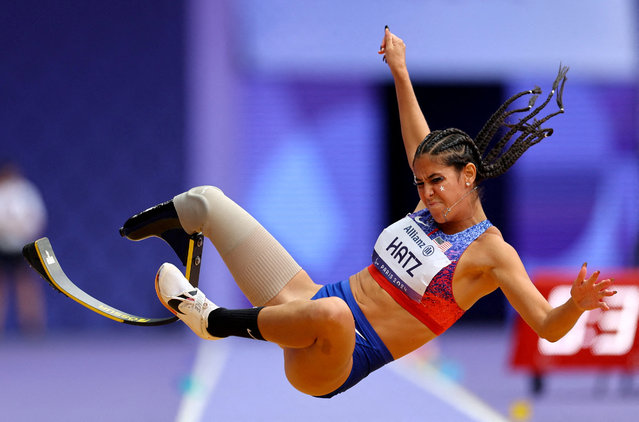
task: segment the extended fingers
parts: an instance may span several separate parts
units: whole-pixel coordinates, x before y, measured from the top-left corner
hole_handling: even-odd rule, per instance
[[[602,291],[606,289],[612,285],[614,280],[612,279],[605,279],[598,283],[594,284],[594,288],[598,291]]]
[[[575,281],[576,286],[590,286],[594,285],[596,281],[600,274],[600,271],[598,270],[592,273],[590,277],[586,280],[587,270],[587,264],[585,261],[579,272],[576,280]]]
[[[581,268],[571,290],[571,294],[576,303],[579,308],[588,309],[593,309],[598,308],[605,311],[611,309],[604,299],[615,295],[617,291],[609,289],[615,280],[611,279],[605,279],[599,282],[596,281],[600,275],[600,270],[593,272],[587,279],[587,263],[584,263]]]
[[[587,264],[585,261],[584,263],[580,269],[576,281],[575,279],[575,284],[580,285],[584,282],[587,272]]]
[[[390,42],[391,34],[388,26],[385,26],[385,30],[384,37],[381,44],[379,49],[378,54],[384,54],[386,49],[387,44]]]
[[[604,300],[605,297],[609,297],[614,296],[618,292],[615,290],[607,290],[613,283],[615,279],[606,279],[594,285],[594,287],[598,294],[599,301],[599,305],[600,309],[605,310],[610,310],[609,306]]]
[[[600,300],[602,300],[606,297],[610,297],[615,295],[618,292],[615,290],[609,290],[608,288],[613,284],[614,280],[612,279],[606,279],[601,282],[594,285],[594,287],[598,294]]]
[[[600,271],[598,270],[594,272],[593,272],[586,282],[587,285],[594,285],[598,278],[600,274]]]

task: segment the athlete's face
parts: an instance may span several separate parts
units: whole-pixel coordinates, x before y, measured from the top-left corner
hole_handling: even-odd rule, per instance
[[[469,176],[467,170],[458,171],[455,167],[444,165],[435,157],[425,154],[415,160],[413,170],[416,184],[420,198],[437,223],[441,223],[454,220],[457,215],[462,215],[467,203],[463,200],[457,203],[472,187],[465,184],[474,182],[474,174]]]

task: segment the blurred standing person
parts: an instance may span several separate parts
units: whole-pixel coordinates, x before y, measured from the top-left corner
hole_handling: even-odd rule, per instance
[[[27,264],[22,257],[22,248],[25,244],[33,241],[43,232],[47,217],[45,206],[40,192],[35,185],[24,177],[16,164],[10,161],[0,162],[0,333],[5,329],[10,293],[15,291],[18,321],[21,331],[30,334],[39,334],[43,332],[45,327],[45,309],[44,296],[40,282],[32,277]]]

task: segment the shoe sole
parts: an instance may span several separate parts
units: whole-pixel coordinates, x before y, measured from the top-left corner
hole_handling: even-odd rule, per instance
[[[176,316],[178,316],[177,312],[165,302],[161,294],[160,295],[159,282],[159,278],[161,271],[158,271],[155,278],[155,287],[156,293],[161,303],[172,313]]]

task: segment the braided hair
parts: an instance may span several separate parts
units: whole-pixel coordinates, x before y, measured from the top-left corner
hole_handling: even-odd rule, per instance
[[[434,156],[441,156],[442,164],[448,166],[452,165],[459,171],[469,163],[475,164],[477,171],[477,182],[504,174],[528,148],[538,143],[543,139],[552,135],[553,128],[542,128],[541,125],[553,117],[564,112],[562,99],[564,86],[567,79],[566,74],[569,68],[560,65],[560,69],[549,94],[542,104],[533,109],[536,101],[541,91],[540,87],[518,93],[507,100],[489,119],[474,140],[462,130],[454,128],[433,131],[427,135],[417,148],[413,162],[422,155],[427,154]],[[538,120],[535,118],[550,101],[559,87],[556,100],[559,109]],[[526,107],[512,110],[508,110],[509,106],[518,99],[528,95],[532,95]],[[516,113],[529,113],[513,124],[505,122],[507,118]],[[502,127],[507,129],[506,133],[493,142],[495,135]]]

